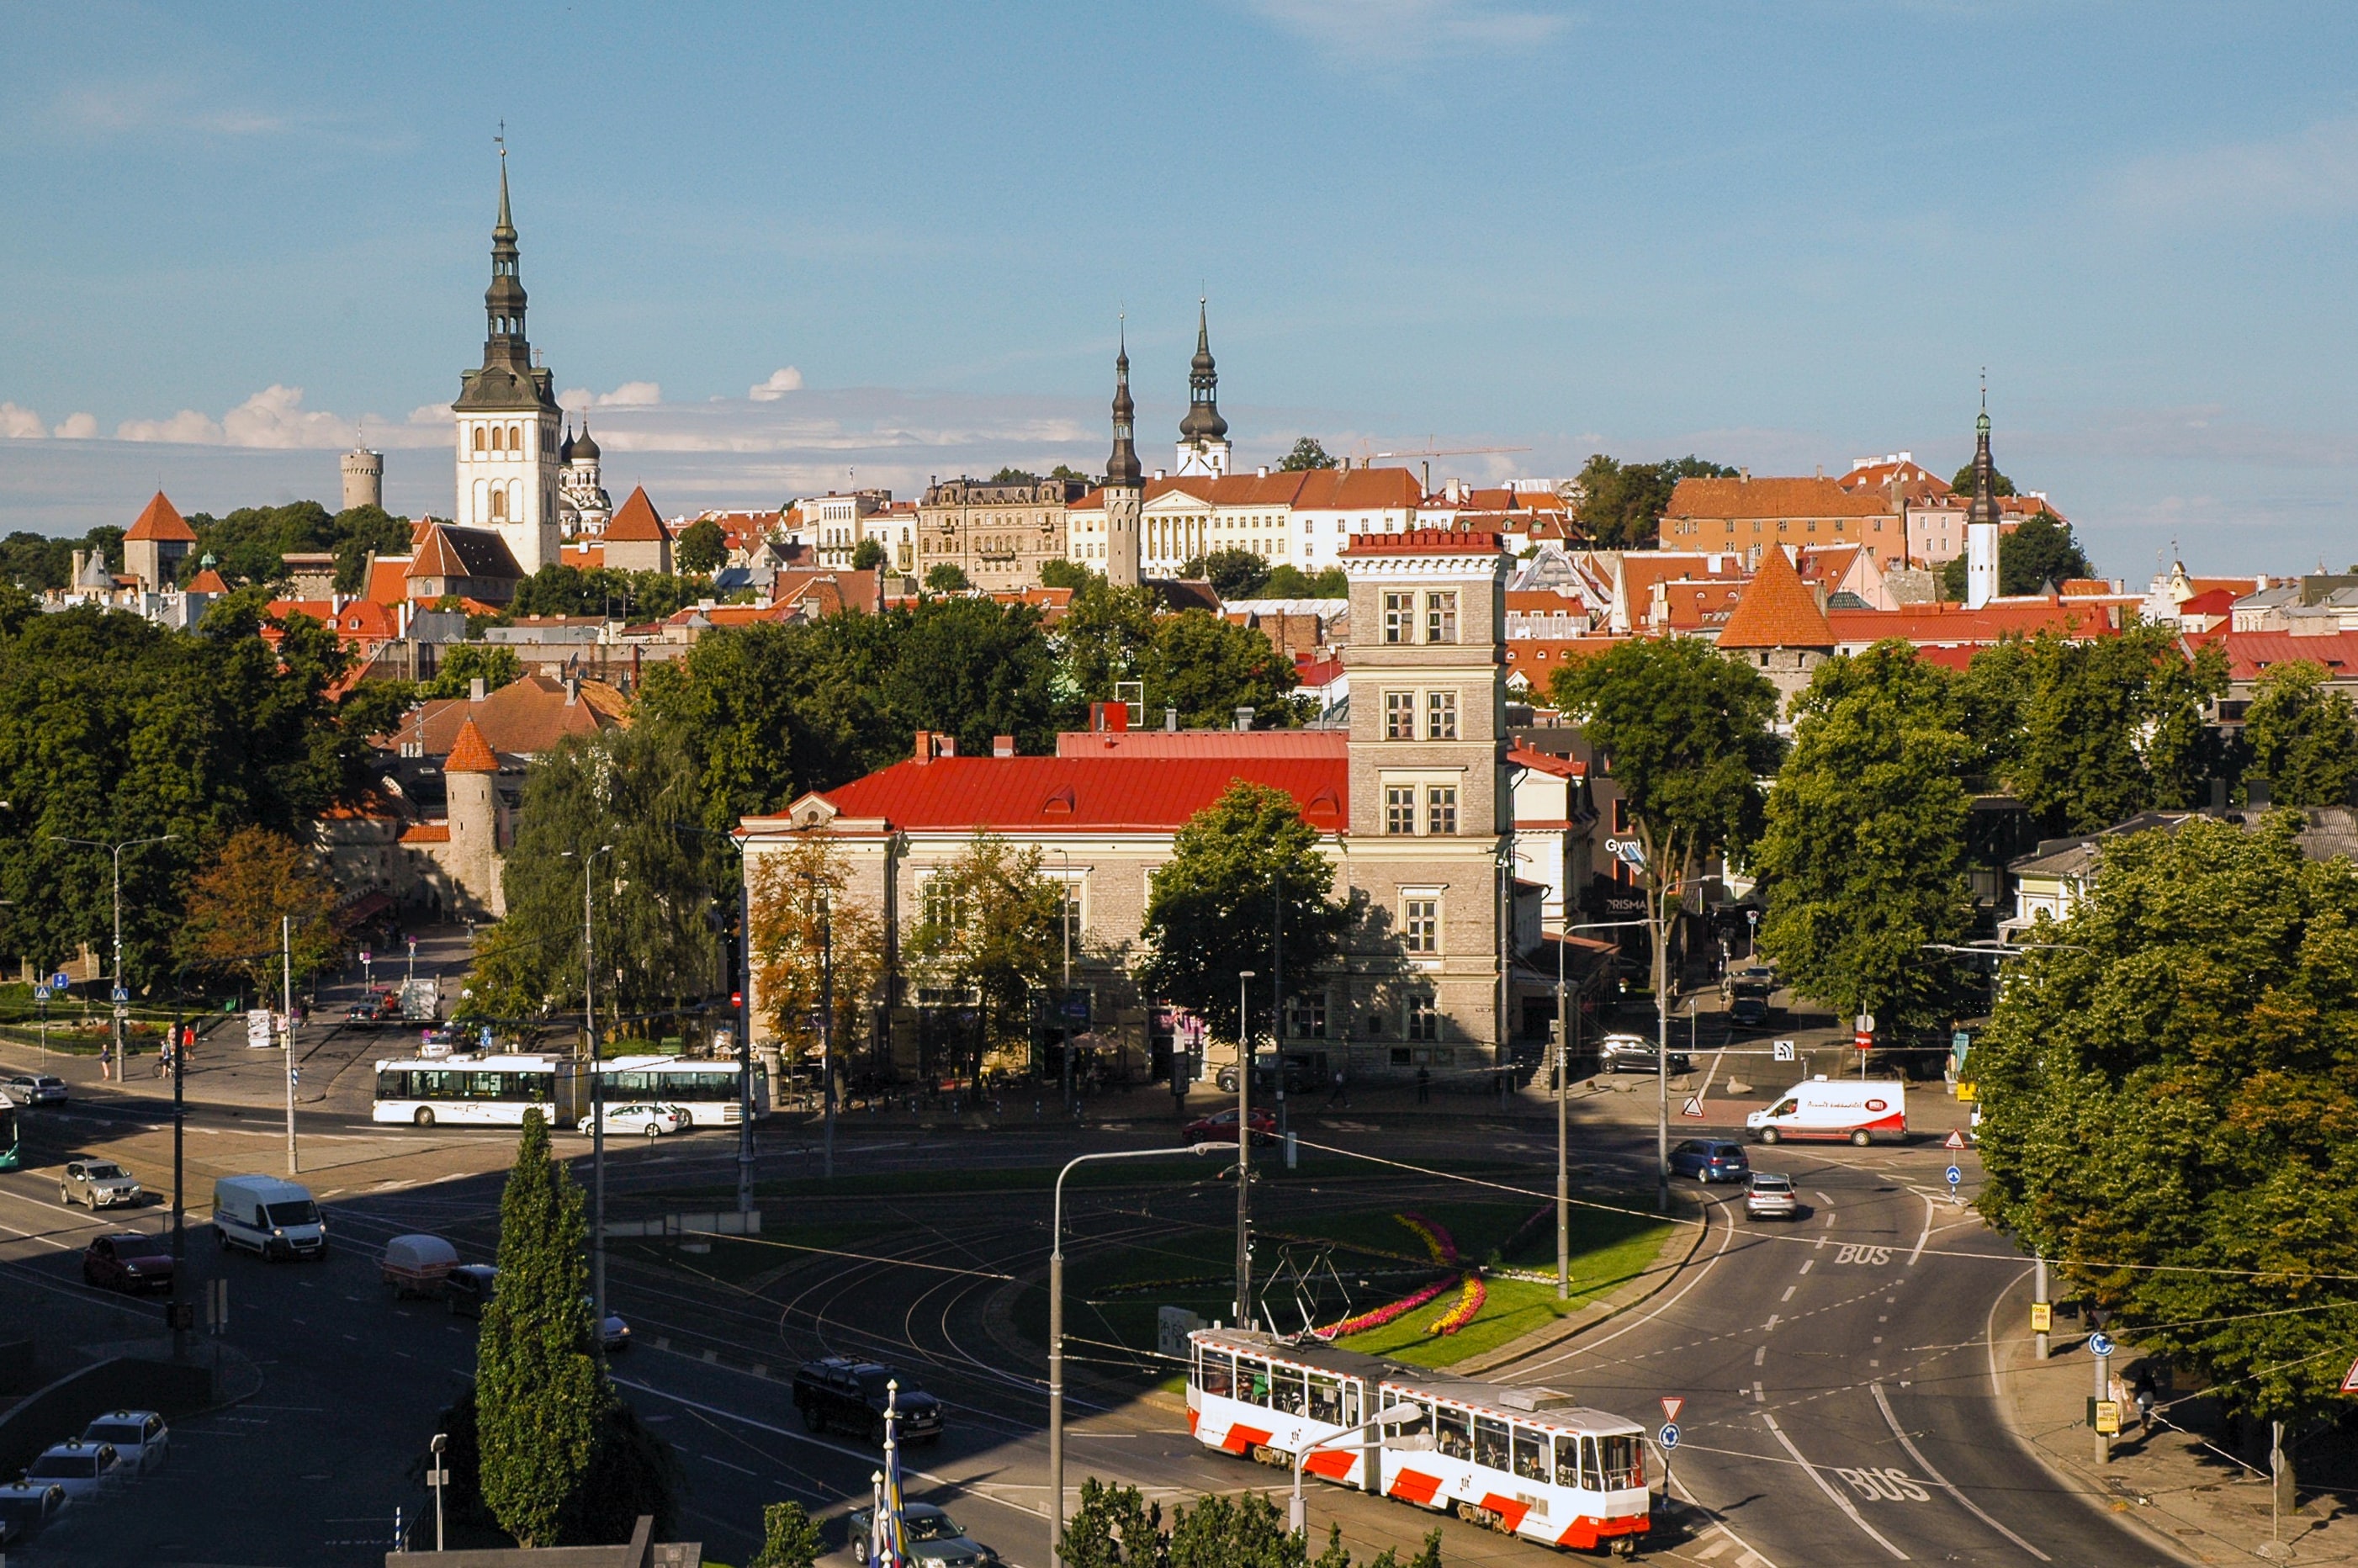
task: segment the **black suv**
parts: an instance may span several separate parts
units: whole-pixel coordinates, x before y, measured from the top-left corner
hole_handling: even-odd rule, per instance
[[[1301,1096],[1325,1088],[1317,1080],[1310,1063],[1303,1058],[1289,1056],[1283,1059],[1282,1071],[1284,1088],[1289,1096]],[[1257,1096],[1272,1096],[1279,1085],[1281,1069],[1264,1059],[1255,1065],[1254,1089]],[[1232,1065],[1219,1069],[1216,1076],[1216,1083],[1222,1092],[1234,1094],[1238,1088],[1238,1070]]]
[[[803,1364],[795,1372],[793,1400],[810,1432],[823,1432],[830,1426],[875,1443],[882,1442],[889,1384],[896,1376],[890,1367],[832,1356]],[[943,1406],[935,1397],[905,1383],[896,1392],[897,1434],[900,1442],[937,1442],[943,1428]]]

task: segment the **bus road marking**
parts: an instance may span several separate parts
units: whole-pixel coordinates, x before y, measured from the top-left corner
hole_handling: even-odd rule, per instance
[[[1871,1388],[1877,1404],[1890,1429],[1909,1456],[1925,1475],[1975,1517],[2040,1562],[2051,1562],[2051,1558],[1985,1511],[1930,1464],[1898,1422],[1881,1382],[1877,1380]]]
[[[1795,1462],[1801,1465],[1829,1501],[1833,1503],[1861,1530],[1898,1560],[1909,1561],[1909,1555],[1884,1536],[1866,1521],[1854,1502],[1833,1487],[1816,1466],[1811,1464],[1768,1412],[1763,1411],[1762,1418],[1768,1429]]]

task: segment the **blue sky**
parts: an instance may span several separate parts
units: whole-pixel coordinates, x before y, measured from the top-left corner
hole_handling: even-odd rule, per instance
[[[1905,448],[1942,472],[1967,458],[1978,373],[1988,366],[2000,465],[2074,518],[2105,571],[2142,580],[2172,541],[2195,568],[2289,571],[2356,561],[2358,9],[2332,6],[2015,4],[1551,5],[1539,0],[1213,0],[1192,5],[154,7],[102,4],[10,10],[0,95],[0,528],[124,524],[158,482],[191,511],[334,491],[334,452],[359,434],[387,449],[389,503],[448,511],[447,404],[480,349],[497,122],[505,118],[535,343],[601,434],[611,489],[643,479],[664,511],[778,502],[845,478],[912,489],[934,472],[1102,459],[1116,311],[1126,308],[1150,465],[1174,429],[1202,287],[1240,461],[1271,461],[1303,430],[1343,450],[1515,445],[1530,451],[1438,460],[1436,472],[1568,474],[1589,453],[1705,456],[1789,473]]]

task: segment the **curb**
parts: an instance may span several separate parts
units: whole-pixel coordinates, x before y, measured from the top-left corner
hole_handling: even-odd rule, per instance
[[[1454,1365],[1450,1370],[1469,1375],[1481,1375],[1568,1341],[1646,1303],[1674,1281],[1696,1255],[1712,1228],[1711,1206],[1681,1192],[1681,1200],[1693,1203],[1702,1223],[1690,1227],[1692,1233],[1681,1251],[1681,1238],[1674,1230],[1639,1277],[1625,1283],[1611,1295],[1587,1303],[1579,1310],[1507,1345]]]

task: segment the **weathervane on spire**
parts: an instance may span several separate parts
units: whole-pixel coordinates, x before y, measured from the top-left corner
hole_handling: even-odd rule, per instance
[[[495,145],[499,150],[499,155],[503,160],[505,156],[504,138],[504,121],[503,116],[498,123],[498,130],[495,135]]]

